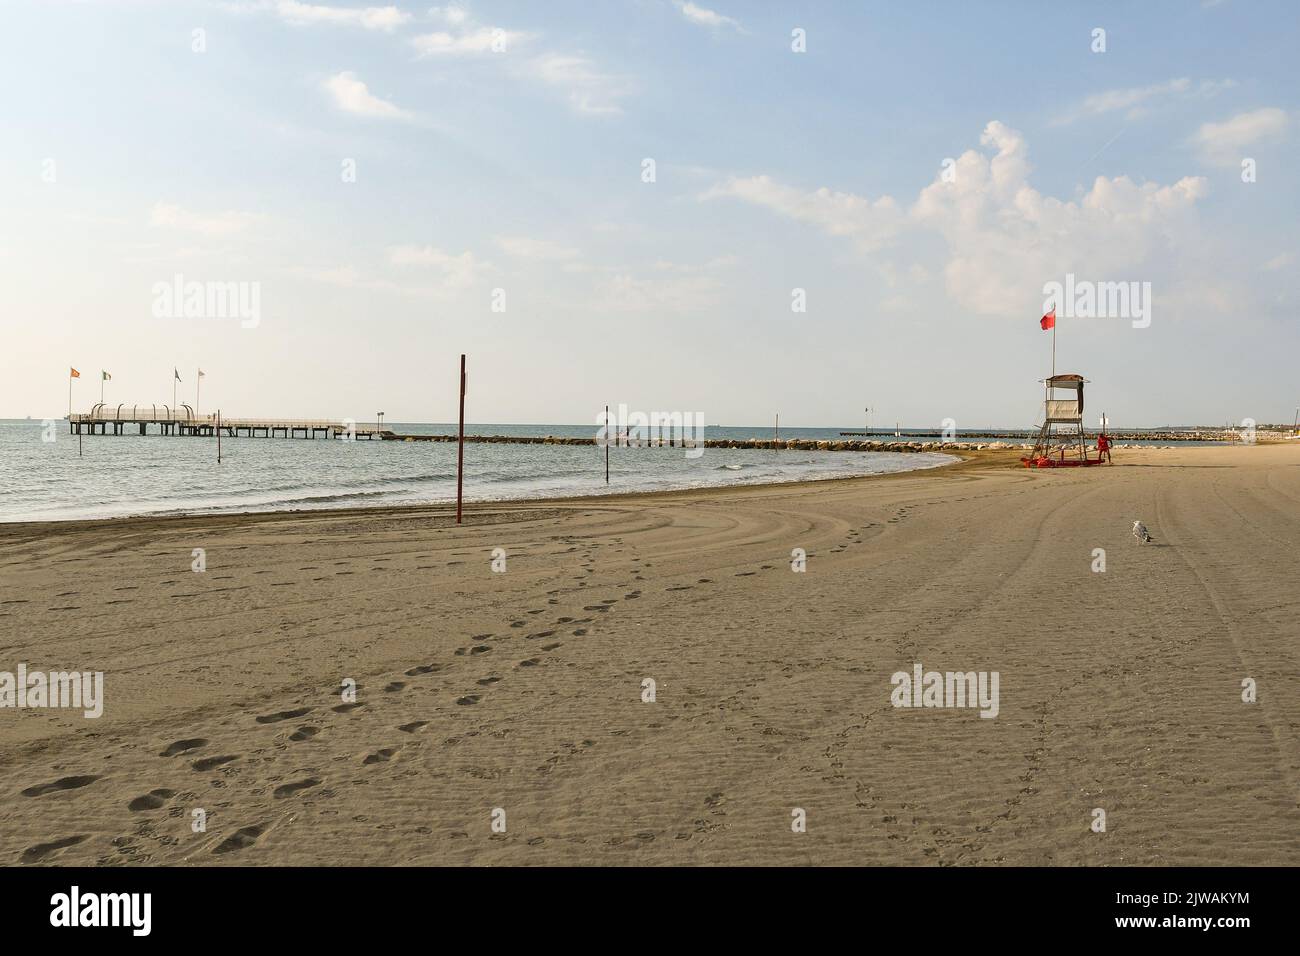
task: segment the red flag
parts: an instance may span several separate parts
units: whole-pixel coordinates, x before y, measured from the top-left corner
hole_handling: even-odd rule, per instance
[[[1054,328],[1056,320],[1055,308],[1054,306],[1047,314],[1043,315],[1040,321],[1041,329],[1046,330]]]

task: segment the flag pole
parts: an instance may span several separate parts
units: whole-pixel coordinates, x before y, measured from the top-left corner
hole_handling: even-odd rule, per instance
[[[200,404],[199,399],[200,394],[202,373],[201,370],[196,368],[196,394],[195,415],[197,416],[199,413]]]
[[[1052,354],[1052,377],[1055,378],[1055,366],[1056,344],[1056,337],[1057,321],[1054,316],[1053,325]]]
[[[69,393],[68,414],[69,420],[71,419],[72,409],[72,385],[73,377],[70,372],[69,377]]]
[[[605,481],[608,486],[609,483],[609,406],[606,405],[605,414]]]

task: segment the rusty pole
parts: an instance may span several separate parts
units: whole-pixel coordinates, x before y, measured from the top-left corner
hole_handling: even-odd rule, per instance
[[[466,378],[466,357],[463,353],[460,358],[459,415],[458,446],[457,477],[457,524],[462,523],[463,456],[464,430],[464,410],[467,379]]]

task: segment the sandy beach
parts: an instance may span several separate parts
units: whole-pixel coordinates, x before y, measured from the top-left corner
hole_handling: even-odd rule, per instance
[[[103,717],[52,709],[0,709],[0,858],[7,863],[128,865],[447,864],[1297,865],[1300,849],[1300,444],[1121,450],[1113,468],[1028,472],[1006,455],[984,455],[947,468],[876,478],[470,508],[460,528],[445,508],[104,521],[0,526],[0,670],[103,671]],[[976,709],[904,709],[891,706],[891,675],[920,664],[939,671],[998,671],[999,713],[985,720]],[[1129,531],[1135,518],[1147,523],[1155,542],[1140,546]],[[807,551],[807,571],[791,572],[792,550]],[[1258,702],[1242,702],[1245,678],[1256,681]],[[1106,832],[1091,830],[1096,808],[1106,811]],[[504,549],[505,571],[493,571],[493,549]],[[806,813],[806,833],[791,829],[796,810]],[[190,570],[202,548],[207,570]]]

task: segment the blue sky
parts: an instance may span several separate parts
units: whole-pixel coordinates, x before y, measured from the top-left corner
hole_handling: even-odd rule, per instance
[[[76,405],[97,400],[101,367],[114,375],[105,394],[116,403],[170,401],[173,366],[190,401],[196,367],[204,368],[203,412],[369,418],[380,407],[392,421],[454,419],[457,355],[470,354],[470,420],[591,422],[607,402],[649,410],[697,410],[724,424],[856,425],[869,404],[877,422],[1033,425],[1051,341],[1038,327],[1046,281],[1150,282],[1150,327],[1119,317],[1060,317],[1057,364],[1092,380],[1089,405],[1121,424],[1290,420],[1300,399],[1297,377],[1297,22],[1294,4],[1238,1],[1125,4],[584,2],[369,5],[286,2],[10,2],[0,46],[5,149],[0,150],[0,277],[6,289],[0,415],[63,414],[69,365],[80,368]],[[222,318],[159,318],[152,309],[156,284],[184,281],[257,284],[261,308],[255,328]],[[807,311],[791,311],[793,289],[804,289]],[[794,29],[805,31],[806,53],[791,50]],[[1242,159],[1254,160],[1255,181],[1243,182]]]

